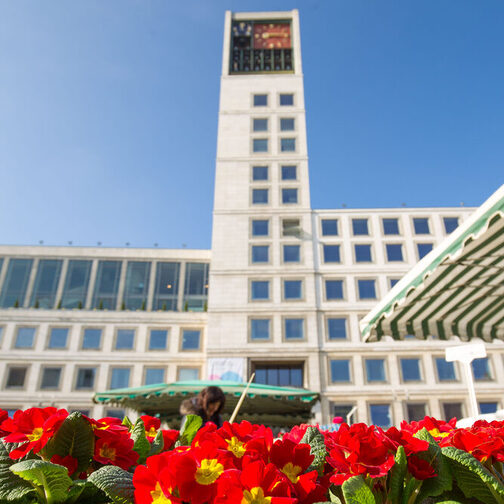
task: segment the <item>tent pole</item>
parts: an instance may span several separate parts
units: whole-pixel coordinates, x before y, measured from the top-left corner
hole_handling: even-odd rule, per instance
[[[468,385],[469,394],[470,416],[474,418],[479,415],[477,403],[474,383],[472,371],[471,366],[471,362],[463,362],[463,366],[465,371],[467,383]]]
[[[247,385],[243,391],[239,400],[230,418],[229,423],[233,423],[243,402],[249,388],[255,376],[255,371],[251,376],[247,384]]]

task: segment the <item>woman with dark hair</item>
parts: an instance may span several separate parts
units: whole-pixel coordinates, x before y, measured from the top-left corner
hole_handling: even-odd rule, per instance
[[[223,422],[220,414],[224,407],[225,403],[225,396],[222,390],[216,386],[210,386],[201,390],[197,396],[184,400],[180,406],[180,412],[183,417],[190,414],[200,416],[203,421],[202,425],[209,421],[215,423],[217,427],[221,427]]]

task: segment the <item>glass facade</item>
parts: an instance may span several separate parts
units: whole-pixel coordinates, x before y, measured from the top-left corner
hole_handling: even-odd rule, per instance
[[[49,260],[43,259],[39,261],[33,290],[31,295],[30,306],[38,308],[47,308],[49,309],[54,307],[56,294],[61,272],[62,260]]]
[[[69,260],[61,302],[61,308],[84,308],[86,304],[86,298],[88,290],[92,261],[88,260]]]
[[[180,264],[175,262],[158,262],[156,268],[156,280],[153,303],[153,310],[173,311],[177,310],[180,269]]]
[[[16,306],[22,307],[24,303],[30,274],[33,262],[33,259],[10,259],[8,263],[8,267],[6,276],[0,296],[0,308],[6,308]]]
[[[209,263],[186,263],[184,291],[184,310],[197,311],[201,311],[206,310],[206,306],[208,293],[208,285]]]
[[[149,262],[128,262],[127,266],[126,281],[123,297],[123,308],[129,310],[136,310],[140,309],[145,310],[147,306],[147,301],[151,263]]]
[[[121,261],[99,261],[92,303],[92,308],[114,310],[116,309],[120,275],[121,271]]]
[[[278,386],[303,387],[303,364],[282,365],[256,364],[255,367],[255,377],[254,382],[256,383],[268,385]]]

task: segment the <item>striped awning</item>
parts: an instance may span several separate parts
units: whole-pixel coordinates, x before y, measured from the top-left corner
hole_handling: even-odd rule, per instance
[[[387,334],[396,339],[402,339],[407,335],[413,335],[419,338],[426,338],[431,335],[445,340],[457,335],[463,342],[477,337],[489,342],[497,338],[504,341],[504,184],[456,230],[426,256],[410,271],[396,285],[360,323],[362,335],[365,341],[377,341]]]

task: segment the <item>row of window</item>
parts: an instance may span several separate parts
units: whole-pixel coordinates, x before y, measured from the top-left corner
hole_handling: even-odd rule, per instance
[[[364,358],[364,365],[366,383],[384,383],[389,382],[386,367],[386,360],[382,358]],[[421,368],[421,359],[415,357],[399,358],[399,365],[402,383],[415,382],[420,382],[424,380]],[[353,383],[352,370],[352,363],[351,359],[330,359],[330,379],[332,383]],[[448,362],[442,357],[435,357],[434,359],[438,382],[450,382],[459,380],[457,371],[454,362]],[[475,381],[485,381],[492,380],[492,375],[488,358],[482,358],[472,360],[472,368]]]
[[[182,309],[203,311],[207,300],[209,263],[154,262],[134,261],[98,260],[94,269],[92,260],[39,259],[33,285],[29,292],[29,281],[34,263],[34,259],[11,258],[5,266],[7,270],[0,294],[0,308],[29,306],[35,308],[74,308],[144,310],[152,306],[152,310],[177,310],[180,295],[183,301]],[[183,291],[179,293],[182,266],[185,269]],[[126,268],[123,288],[120,293],[121,273]],[[88,291],[91,287],[94,291],[88,305]],[[150,298],[150,282],[154,282],[152,298]],[[64,264],[67,269],[63,279]],[[0,258],[0,274],[3,261]],[[57,293],[61,291],[61,296],[57,299]]]
[[[252,138],[252,153],[270,153],[270,138],[259,137],[261,138]],[[296,137],[280,137],[278,145],[278,152],[285,153],[289,153],[296,152]]]
[[[270,100],[269,94],[265,93],[259,94],[253,94],[252,101],[253,107],[267,107]],[[287,106],[294,106],[294,93],[279,93],[277,100],[278,105],[282,107]]]
[[[48,365],[41,368],[36,387],[40,390],[60,390],[65,369],[65,365]],[[98,366],[76,366],[72,384],[73,390],[94,390],[98,373]],[[4,385],[4,389],[24,389],[27,383],[30,366],[12,364],[7,367]],[[110,367],[107,389],[127,388],[131,386],[132,367]],[[166,382],[166,367],[158,367],[144,366],[143,373],[143,385],[151,385]],[[177,381],[183,381],[200,380],[200,367],[179,366],[177,370]]]
[[[266,205],[270,204],[270,188],[251,188],[251,203],[254,205]],[[284,187],[280,189],[280,202],[286,205],[299,204],[299,192],[298,188],[292,187]]]
[[[80,350],[101,350],[103,343],[103,329],[98,327],[84,327],[81,333],[79,345]],[[70,337],[70,327],[51,327],[48,332],[45,348],[56,350],[68,349]],[[37,327],[18,326],[15,331],[12,348],[17,349],[33,349],[35,345]],[[169,347],[169,339],[170,331],[166,329],[150,329],[147,337],[146,351],[166,351]],[[117,350],[137,350],[136,345],[136,330],[131,328],[116,329],[112,349]],[[179,350],[184,351],[196,351],[201,349],[201,329],[181,328]],[[3,327],[0,327],[0,347],[2,342]]]
[[[265,165],[259,166],[252,166],[251,179],[254,182],[268,182],[270,178],[269,166]],[[293,164],[285,165],[283,163],[280,167],[280,180],[285,181],[292,181],[298,179],[298,169],[297,165],[291,165]]]

